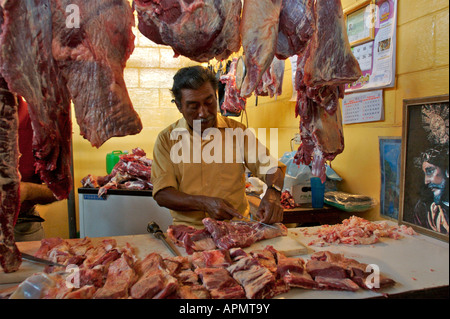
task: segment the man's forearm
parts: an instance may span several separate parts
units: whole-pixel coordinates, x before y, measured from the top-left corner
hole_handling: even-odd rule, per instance
[[[283,171],[279,168],[274,172],[276,173],[268,174],[266,176],[265,181],[268,187],[275,185],[282,189],[284,184],[284,179],[285,175]]]
[[[20,182],[20,196],[21,202],[26,201],[35,205],[35,204],[44,205],[52,203],[57,200],[52,191],[48,187],[47,185],[43,184],[38,184],[26,182]]]
[[[172,210],[181,211],[194,211],[205,210],[202,201],[202,196],[194,195],[190,195],[179,191],[172,187],[168,187],[159,191],[154,197],[155,201],[161,206],[165,207]]]

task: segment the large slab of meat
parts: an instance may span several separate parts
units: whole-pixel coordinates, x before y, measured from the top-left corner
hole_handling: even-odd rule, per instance
[[[137,12],[139,21],[138,27],[142,34],[157,44],[168,45],[172,47],[176,56],[182,55],[199,62],[206,62],[214,58],[220,60],[228,58],[230,54],[239,50],[241,43],[239,29],[242,6],[241,0],[227,0],[223,1],[207,0],[134,0],[134,6]]]
[[[72,127],[70,109],[72,99],[81,134],[90,141],[92,145],[98,147],[111,137],[138,134],[143,127],[138,115],[133,109],[123,78],[123,70],[126,62],[134,48],[134,36],[130,28],[135,24],[130,3],[126,0],[76,1],[56,0],[6,0],[1,2],[0,71],[12,93],[23,97],[27,101],[34,135],[32,145],[35,158],[36,171],[53,192],[58,199],[66,199],[69,195],[73,184],[71,173],[71,145]],[[12,178],[9,173],[8,196],[0,197],[0,215],[9,216],[18,206],[20,180]],[[0,160],[4,165],[17,167],[15,147],[11,146],[0,148]],[[11,143],[17,143],[17,127],[12,121],[13,115],[8,113],[8,125]],[[3,258],[2,266],[7,270],[17,270],[17,263],[8,258]],[[1,221],[3,230],[12,228],[11,219],[5,217]],[[7,242],[11,248],[10,233],[2,233],[0,242]],[[68,10],[69,5],[78,7],[80,15],[73,17],[74,11]],[[80,26],[70,27],[67,22],[79,19]],[[10,198],[16,198],[15,208],[13,208]]]
[[[307,45],[315,30],[315,26],[313,12],[313,0],[283,0],[279,21],[279,30],[275,55],[280,59],[286,59],[292,56],[300,54],[306,49]]]
[[[123,72],[126,62],[134,49],[134,35],[131,29],[134,24],[133,10],[127,0],[116,1],[112,0],[91,1],[79,0],[52,0],[52,15],[53,35],[52,48],[53,56],[62,74],[66,83],[75,107],[75,115],[80,128],[80,134],[91,142],[92,146],[99,147],[109,138],[137,134],[143,129],[141,121],[134,109],[126,88],[123,76]],[[80,12],[80,28],[67,28],[66,23],[71,12],[67,10],[69,5],[76,5]]]
[[[18,102],[15,96],[9,90],[6,82],[0,74],[0,149],[6,156],[0,157],[0,256],[0,264],[6,273],[15,271],[20,267],[21,261],[21,257],[14,240],[14,224],[19,211],[20,206],[18,194],[19,190],[20,175],[18,169],[19,158],[18,135],[17,135],[19,123],[18,116]]]
[[[59,199],[67,198],[71,189],[72,179],[70,171],[71,157],[71,139],[72,133],[70,113],[70,97],[67,87],[55,60],[52,55],[52,42],[53,36],[51,18],[51,0],[38,1],[21,1],[6,1],[2,4],[5,18],[2,34],[0,38],[0,66],[1,72],[12,92],[21,96],[27,101],[32,126],[34,134],[33,141],[33,150],[36,160],[36,171],[40,173],[41,180],[45,182]]]
[[[351,83],[358,79],[361,75],[359,64],[353,55],[351,49],[348,39],[341,2],[340,0],[316,0],[314,5],[315,29],[309,44],[309,51],[305,67],[304,81],[310,87]]]
[[[89,238],[78,240],[64,240],[60,238],[49,238],[41,241],[41,246],[35,255],[70,267],[77,270],[76,282],[68,276],[74,277],[72,272],[63,273],[64,267],[47,266],[44,273],[37,273],[26,280],[37,280],[44,278],[48,284],[39,289],[39,297],[43,299],[222,299],[267,299],[286,293],[292,289],[341,290],[355,292],[361,289],[378,290],[395,285],[395,281],[382,274],[375,281],[368,265],[340,254],[324,251],[313,253],[309,259],[286,257],[271,246],[267,246],[263,249],[246,252],[241,248],[219,249],[197,252],[189,256],[166,257],[154,252],[139,258],[134,248],[129,243],[119,247],[114,239],[104,239],[95,243]],[[25,291],[20,287],[12,294],[13,298],[24,297]]]
[[[251,246],[254,243],[263,240],[283,236],[287,236],[288,230],[283,224],[279,223],[268,226],[258,222],[234,221],[220,221],[210,218],[204,218],[202,222],[206,228],[198,230],[190,226],[182,225],[169,225],[167,232],[169,238],[177,245],[186,249],[187,254],[191,254],[196,251],[210,250],[215,248],[228,249],[238,247],[242,248]]]
[[[245,0],[240,31],[242,35],[242,44],[246,69],[246,74],[241,89],[241,96],[249,98],[261,80],[263,75],[270,66],[275,55],[277,43],[279,26],[279,18],[282,4],[282,0]]]

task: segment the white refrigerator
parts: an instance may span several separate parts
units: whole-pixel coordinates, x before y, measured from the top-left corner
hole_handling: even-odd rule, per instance
[[[168,226],[172,224],[172,217],[168,209],[159,206],[153,198],[151,190],[108,190],[106,197],[98,197],[97,193],[99,189],[89,188],[78,188],[79,206],[80,238],[89,237],[102,237],[145,234],[147,233],[147,224],[152,221],[157,223],[162,231],[166,232]]]

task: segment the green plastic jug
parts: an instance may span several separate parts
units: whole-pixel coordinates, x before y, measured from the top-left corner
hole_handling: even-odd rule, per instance
[[[120,158],[120,155],[124,154],[123,152],[119,150],[115,150],[110,153],[107,153],[106,158],[106,166],[107,174],[110,174],[115,165],[119,162]]]

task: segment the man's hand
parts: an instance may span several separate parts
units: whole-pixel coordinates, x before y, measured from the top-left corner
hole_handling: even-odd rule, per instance
[[[235,209],[234,209],[230,203],[220,198],[213,197],[209,197],[205,196],[203,200],[204,206],[204,210],[208,213],[210,217],[218,220],[231,219],[235,217],[242,219],[244,217]]]
[[[284,210],[281,204],[281,193],[273,189],[268,188],[257,210],[256,215],[259,220],[264,223],[271,224],[279,222],[282,222]]]

